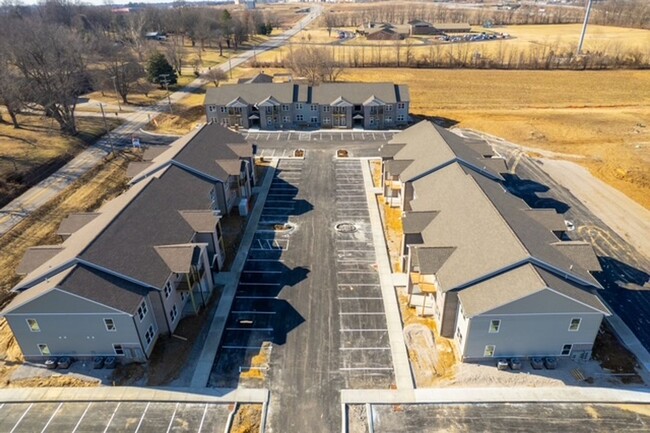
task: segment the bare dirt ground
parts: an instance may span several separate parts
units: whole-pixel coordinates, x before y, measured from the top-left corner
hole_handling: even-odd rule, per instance
[[[362,405],[349,405],[347,409],[348,409],[348,433],[368,433],[368,415],[366,411],[366,407]]]
[[[238,405],[237,411],[235,414],[231,428],[229,433],[256,433],[260,431],[260,426],[262,414],[262,409],[261,405],[247,404]]]
[[[399,250],[403,231],[400,209],[386,204],[383,195],[378,195],[377,198],[379,205],[382,222],[384,229],[384,233],[388,248],[391,266],[393,272],[402,272],[400,260],[400,254]]]

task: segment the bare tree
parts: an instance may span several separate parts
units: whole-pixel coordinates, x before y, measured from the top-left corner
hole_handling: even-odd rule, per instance
[[[219,83],[220,82],[226,80],[227,80],[228,76],[227,75],[222,69],[218,68],[214,67],[216,68],[211,69],[205,73],[205,78],[214,83],[215,87],[218,87]]]
[[[324,47],[318,46],[304,46],[290,52],[285,59],[286,67],[292,71],[295,75],[306,78],[308,82],[312,85],[320,83],[324,81],[335,81],[344,70],[335,60],[331,52]]]

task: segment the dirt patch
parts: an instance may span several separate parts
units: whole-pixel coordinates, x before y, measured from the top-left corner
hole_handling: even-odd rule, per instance
[[[387,242],[391,266],[393,272],[401,272],[400,250],[403,233],[403,228],[401,216],[402,214],[401,210],[397,207],[392,207],[386,203],[383,195],[379,195],[377,198],[379,205],[381,218],[382,220],[385,238]]]
[[[382,162],[379,160],[374,159],[369,161],[370,168],[372,176],[373,184],[374,187],[381,187],[382,167]]]
[[[622,345],[607,323],[603,323],[595,341],[592,353],[594,360],[598,361],[604,370],[618,376],[623,384],[639,384],[643,382],[636,369],[640,368],[634,355],[626,348]]]
[[[349,405],[347,409],[348,411],[348,421],[349,433],[368,433],[368,415],[366,410],[366,406],[362,405]]]
[[[260,431],[260,427],[262,414],[262,409],[261,405],[243,404],[238,406],[237,410],[235,414],[231,428],[229,433],[257,433]]]
[[[263,342],[258,354],[252,357],[249,369],[240,373],[240,379],[244,381],[248,380],[263,381],[266,377],[266,373],[269,368],[269,364],[272,347],[271,342]]]
[[[200,123],[205,123],[206,117],[204,103],[205,89],[199,89],[196,93],[192,93],[175,104],[172,104],[172,112],[168,112],[168,107],[164,107],[165,112],[161,113],[144,128],[145,130],[154,131],[158,133],[182,135],[186,134],[196,127]]]
[[[66,375],[60,375],[62,376],[39,377],[12,381],[8,385],[9,388],[47,387],[96,387],[100,385],[100,381],[89,381]]]

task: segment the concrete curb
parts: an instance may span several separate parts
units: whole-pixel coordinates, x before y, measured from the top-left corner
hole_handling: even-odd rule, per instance
[[[386,245],[376,195],[369,163],[363,161],[361,164],[373,236],[373,243],[377,260],[382,295],[384,306],[396,384],[398,389],[414,389],[414,383],[403,334],[401,316],[396,292],[392,283],[392,276],[389,259],[386,250]]]
[[[639,388],[625,389],[594,387],[525,387],[513,388],[495,387],[473,388],[435,388],[408,390],[341,390],[341,404],[427,404],[494,403],[617,403],[635,403],[646,404],[650,403],[650,392],[646,389]]]
[[[81,388],[59,387],[50,387],[46,388],[20,388],[0,389],[0,402],[6,403],[33,402],[98,401],[144,401],[167,402],[240,403],[256,403],[263,404],[268,401],[269,393],[268,389],[248,389],[244,388],[232,389],[210,388],[152,388],[130,387],[93,387]]]
[[[191,381],[191,387],[198,388],[207,386],[212,368],[231,307],[235,297],[240,275],[246,260],[262,211],[275,171],[278,161],[274,161],[265,175],[264,181],[259,193],[253,210],[248,221],[245,232],[230,272],[224,274],[222,280],[225,284],[221,299],[213,315],[208,333]]]

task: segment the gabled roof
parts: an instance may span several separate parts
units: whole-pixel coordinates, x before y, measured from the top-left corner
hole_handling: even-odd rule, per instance
[[[274,106],[278,106],[281,104],[280,103],[277,99],[272,96],[269,96],[255,105],[259,106],[258,107]]]
[[[507,168],[504,160],[500,158],[485,157],[487,150],[484,144],[478,145],[428,121],[422,121],[400,133],[396,134],[389,143],[401,143],[405,145],[393,155],[393,160],[410,160],[411,164],[399,172],[401,182],[411,181],[425,174],[440,168],[454,161],[460,162],[488,176],[498,179],[502,179],[501,173],[507,172]],[[389,147],[396,144],[390,144],[384,147]]]
[[[237,108],[241,108],[246,107],[249,105],[246,100],[241,97],[238,97],[223,105],[228,107]]]
[[[382,145],[379,149],[379,154],[382,159],[391,159],[407,144],[403,143],[398,143],[396,144],[386,144]]]
[[[530,264],[525,264],[516,268],[480,282],[463,290],[458,294],[465,316],[471,318],[494,310],[548,289],[560,294],[591,309],[595,312],[600,312],[606,315],[611,314],[601,301],[589,291],[589,287],[581,286],[569,280],[561,278],[540,267]]]
[[[179,213],[192,228],[192,229],[198,233],[209,233],[214,232],[215,228],[221,217],[217,215],[212,210],[179,210]]]
[[[273,77],[269,75],[262,72],[257,74],[252,77],[246,78],[239,78],[238,83],[248,84],[257,83],[272,83],[273,81]]]
[[[99,214],[95,212],[80,212],[70,214],[65,218],[64,218],[59,227],[56,234],[66,236],[75,232],[96,218]]]
[[[386,105],[386,103],[374,95],[372,95],[367,99],[363,103],[364,106],[382,106]]]
[[[335,100],[330,103],[330,105],[335,106],[345,107],[349,107],[353,106],[353,104],[344,98],[339,96]]]
[[[241,161],[237,159],[238,160],[228,159],[221,159],[215,161],[216,169],[215,173],[215,177],[225,182],[230,175],[235,176],[240,174],[241,166]]]
[[[20,262],[16,270],[16,274],[21,275],[26,275],[36,269],[44,263],[51,259],[63,250],[63,246],[59,245],[44,245],[42,246],[37,246],[29,248],[25,253]]]
[[[559,232],[566,231],[566,224],[562,215],[557,213],[554,209],[528,209],[526,211],[529,216],[544,226],[548,229],[555,232]]]
[[[413,160],[398,160],[392,159],[394,160],[389,160],[384,162],[385,166],[385,170],[390,176],[399,175],[410,166],[413,162]]]
[[[154,249],[160,256],[168,267],[171,272],[178,273],[189,273],[192,265],[197,263],[196,262],[200,248],[195,244],[181,244],[179,245],[169,245],[155,246]]]
[[[423,211],[415,212],[411,211],[404,213],[402,218],[403,232],[405,234],[418,234],[422,232],[433,220],[438,214],[438,211]]]
[[[421,275],[432,275],[437,273],[454,252],[457,248],[453,247],[441,247],[419,246],[413,246],[413,258],[419,267]]]

